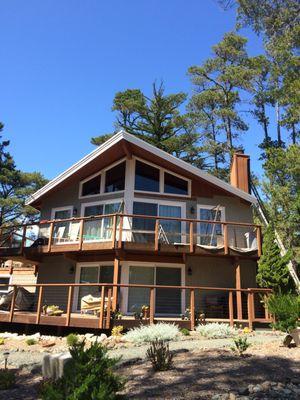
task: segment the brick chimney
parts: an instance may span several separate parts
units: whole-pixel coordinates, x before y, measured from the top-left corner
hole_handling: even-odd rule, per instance
[[[231,185],[248,193],[250,193],[250,157],[242,153],[234,153],[233,155],[230,173],[230,181]]]

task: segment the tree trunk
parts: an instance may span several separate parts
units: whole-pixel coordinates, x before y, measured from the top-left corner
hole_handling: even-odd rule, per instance
[[[293,145],[296,144],[296,132],[295,125],[293,122],[292,127],[292,135],[291,133],[292,143]]]
[[[280,110],[278,102],[276,102],[276,107],[275,105],[276,111],[276,115],[277,131],[277,138],[279,146],[281,146],[282,142],[281,135],[280,118]]]

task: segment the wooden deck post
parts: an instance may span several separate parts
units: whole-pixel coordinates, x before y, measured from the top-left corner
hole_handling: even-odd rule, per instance
[[[190,222],[189,237],[190,235],[189,242],[189,247],[190,253],[193,253],[194,249],[194,225],[192,221]]]
[[[235,264],[234,262],[235,268],[235,275],[236,287],[237,291],[236,292],[237,312],[237,318],[238,320],[242,320],[243,317],[242,312],[242,294],[240,290],[241,288],[241,271],[240,264],[239,260],[235,260]]]
[[[233,327],[234,325],[234,317],[233,300],[233,294],[231,290],[229,293],[229,314],[230,326]]]
[[[112,291],[110,287],[108,290],[108,297],[106,313],[106,329],[109,329],[110,327],[111,308],[111,303]]]
[[[227,255],[229,254],[228,236],[228,226],[227,224],[223,224],[223,228],[224,242],[224,254]]]
[[[9,318],[9,322],[12,322],[13,321],[13,317],[14,313],[15,303],[17,292],[17,287],[15,286],[14,285],[13,292],[10,308]]]
[[[82,220],[84,219],[80,220],[79,237],[78,250],[81,251],[82,249],[83,240],[84,224],[84,220]]]
[[[117,285],[118,284],[119,272],[119,267],[120,263],[118,258],[115,258],[114,261],[113,280],[113,285]],[[113,299],[112,300],[112,311],[116,311],[117,307],[118,300],[117,298],[118,292],[118,288],[117,286],[113,286],[112,295]]]
[[[154,250],[157,251],[158,251],[159,247],[159,219],[156,219],[155,222],[155,243]]]
[[[124,219],[123,215],[120,215],[119,230],[118,246],[119,249],[122,248],[122,238],[123,234],[122,236],[123,230],[123,217]]]
[[[100,305],[99,320],[99,329],[103,329],[104,312],[105,306],[105,286],[102,286],[101,289],[101,301]]]
[[[114,214],[113,219],[112,231],[111,246],[113,250],[115,247],[116,236],[117,220],[117,216],[115,215]]]
[[[40,320],[41,309],[43,293],[43,286],[40,286],[39,289],[38,300],[37,307],[36,324],[39,324]]]
[[[47,251],[50,253],[51,252],[52,240],[54,228],[54,222],[51,222],[50,225],[49,234],[49,238]]]
[[[154,311],[155,306],[154,295],[154,288],[150,288],[150,299],[149,303],[150,311],[149,309],[150,315],[150,321],[149,319],[150,324],[153,324],[154,322],[154,317],[155,309]]]
[[[23,250],[23,249],[26,243],[26,233],[27,227],[28,226],[24,225],[23,230],[22,238],[21,247],[22,252]]]
[[[258,256],[259,258],[262,254],[262,249],[261,232],[261,227],[259,226],[258,225],[256,229],[257,241],[257,248]]]
[[[190,292],[190,329],[193,330],[195,329],[195,294],[194,289],[191,289]]]
[[[250,330],[254,329],[253,328],[253,294],[252,292],[248,291],[247,298],[248,317],[248,325]]]
[[[73,286],[69,286],[68,293],[67,313],[66,316],[66,326],[68,327],[70,324],[71,314],[72,308],[73,290]]]

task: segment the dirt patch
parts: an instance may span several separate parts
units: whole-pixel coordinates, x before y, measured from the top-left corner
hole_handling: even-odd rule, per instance
[[[128,398],[141,399],[209,399],[216,394],[231,392],[235,392],[251,384],[260,384],[267,380],[282,382],[299,379],[300,373],[300,348],[289,349],[280,347],[276,344],[268,344],[263,347],[258,345],[247,352],[246,357],[239,357],[229,350],[210,350],[192,351],[176,354],[174,358],[174,367],[171,371],[159,372],[153,372],[151,365],[146,361],[120,368],[120,373],[126,377],[127,381],[124,393]]]

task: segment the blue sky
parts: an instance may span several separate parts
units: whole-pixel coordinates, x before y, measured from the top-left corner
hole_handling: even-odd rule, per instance
[[[0,4],[0,55],[1,63],[0,86],[0,120],[5,124],[4,137],[11,140],[10,150],[19,168],[26,171],[40,170],[48,179],[55,176],[94,148],[90,143],[90,137],[113,131],[114,117],[111,107],[115,92],[129,88],[139,88],[150,95],[153,80],[164,80],[167,92],[191,91],[191,84],[186,73],[189,66],[200,63],[211,55],[211,46],[220,41],[224,33],[234,28],[235,10],[225,12],[218,5],[217,0],[117,0],[113,1],[89,0],[11,0]],[[257,146],[262,136],[261,130],[253,123],[243,142],[247,152],[251,154],[253,170],[259,171]],[[260,53],[260,40],[248,30],[246,35],[250,38],[248,48],[250,55]]]

